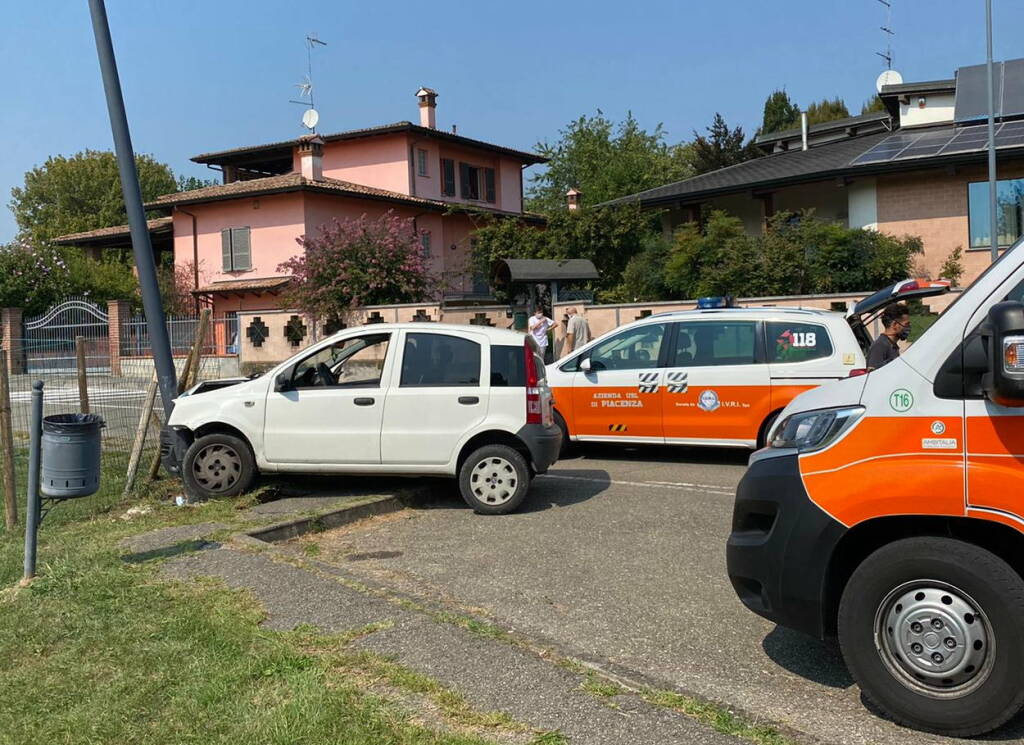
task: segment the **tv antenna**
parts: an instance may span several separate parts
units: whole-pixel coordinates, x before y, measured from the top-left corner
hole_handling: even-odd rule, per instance
[[[886,47],[884,52],[875,52],[879,56],[886,62],[886,69],[891,71],[892,67],[893,56],[891,40],[894,35],[892,28],[892,8],[890,0],[876,0],[886,7],[886,20],[885,25],[881,26],[880,30],[886,34]]]
[[[299,89],[299,100],[289,99],[291,103],[307,106],[308,110],[303,114],[302,123],[309,130],[314,131],[320,116],[315,109],[314,100],[314,88],[312,80],[312,52],[315,46],[320,45],[324,46],[328,44],[317,37],[316,32],[305,36],[305,44],[307,52],[307,73],[302,81],[295,86]]]

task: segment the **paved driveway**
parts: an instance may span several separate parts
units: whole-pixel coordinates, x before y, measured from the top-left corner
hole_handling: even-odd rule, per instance
[[[729,530],[733,490],[743,472],[746,453],[668,448],[629,450],[597,447],[559,463],[549,475],[538,478],[523,512],[503,517],[479,517],[454,500],[406,513],[407,519],[387,519],[322,537],[325,558],[409,592],[444,598],[482,611],[522,633],[553,641],[567,651],[669,684],[787,725],[816,739],[838,743],[920,743],[953,742],[899,728],[867,712],[837,652],[827,645],[770,624],[746,610],[735,597],[725,573],[724,543]],[[1024,726],[1019,720],[996,733],[997,739],[1023,742]]]

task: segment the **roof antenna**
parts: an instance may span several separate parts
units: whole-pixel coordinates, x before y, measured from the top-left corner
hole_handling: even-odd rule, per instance
[[[884,52],[875,52],[879,56],[886,62],[886,69],[891,71],[893,58],[891,40],[894,35],[891,18],[892,14],[892,9],[890,0],[876,0],[886,7],[886,20],[885,25],[879,28],[886,34],[886,48]]]
[[[315,45],[327,46],[326,42],[320,41],[315,32],[305,36],[305,44],[307,51],[307,73],[303,81],[295,85],[299,90],[300,100],[289,99],[291,103],[308,106],[308,110],[302,115],[302,125],[314,133],[319,119],[319,115],[314,106],[312,74],[312,51]]]

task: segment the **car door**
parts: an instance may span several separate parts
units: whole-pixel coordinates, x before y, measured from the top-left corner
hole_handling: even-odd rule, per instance
[[[381,437],[382,459],[384,463],[411,465],[443,465],[455,458],[455,450],[465,434],[480,425],[486,417],[488,405],[489,358],[487,336],[468,332],[451,333],[440,330],[403,331],[401,358],[396,363],[396,371],[385,406]]]
[[[662,361],[668,325],[664,323],[646,323],[623,330],[594,345],[580,360],[589,359],[590,370],[577,369],[573,374],[573,433],[583,440],[615,440],[637,442],[663,442],[661,402]]]
[[[664,435],[667,443],[713,444],[751,447],[756,444],[759,428],[770,411],[771,389],[768,367],[765,363],[759,322],[752,320],[736,320],[713,316],[706,319],[674,323],[674,341],[667,363],[663,387]]]
[[[839,349],[839,340],[833,341],[826,324],[795,318],[779,318],[764,321],[767,362],[771,380],[771,398],[770,409],[774,411],[783,408],[797,395],[809,389],[847,376],[846,371],[853,364],[857,350],[852,347],[852,339],[845,352]]]
[[[264,447],[267,460],[273,463],[346,464],[375,465],[380,463],[380,436],[386,390],[383,384],[394,356],[391,333],[367,333],[347,337],[318,348],[287,370],[283,387],[277,384],[268,392],[264,425]]]

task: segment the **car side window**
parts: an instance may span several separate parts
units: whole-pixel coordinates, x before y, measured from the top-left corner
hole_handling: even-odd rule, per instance
[[[390,334],[371,334],[342,340],[319,350],[299,362],[294,368],[292,387],[296,389],[322,387],[373,388],[379,387],[390,338]]]
[[[757,362],[756,323],[752,321],[704,321],[680,323],[675,348],[670,363],[671,367],[687,367],[754,364]]]
[[[480,385],[481,355],[481,346],[476,342],[459,337],[435,333],[408,333],[405,341],[400,382],[400,387],[455,387]]]
[[[770,321],[765,324],[767,339],[767,354],[769,363],[787,363],[800,362],[830,357],[833,353],[833,346],[826,328],[819,324]]]
[[[629,329],[613,336],[605,341],[598,344],[591,349],[589,356],[592,370],[621,370],[648,369],[657,367],[666,328],[665,324],[650,324]]]

